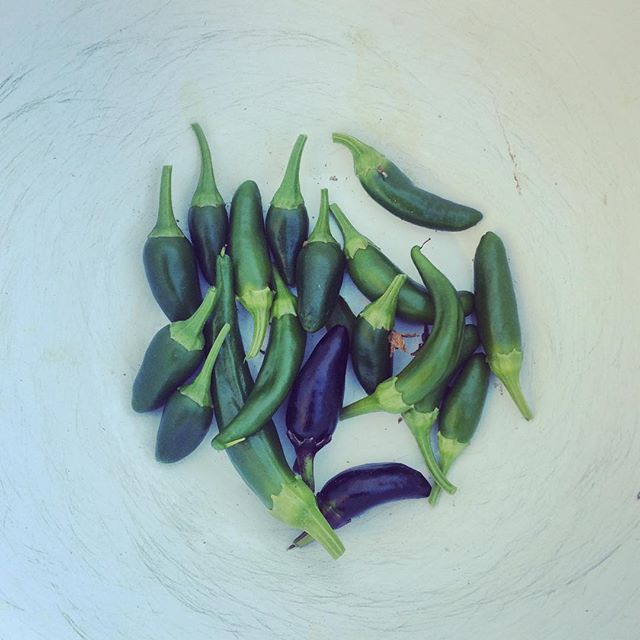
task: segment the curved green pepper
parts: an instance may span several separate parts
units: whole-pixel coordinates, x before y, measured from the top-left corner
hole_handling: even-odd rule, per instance
[[[454,493],[457,488],[449,482],[437,463],[431,443],[431,435],[432,427],[436,423],[440,410],[442,399],[447,389],[449,379],[416,403],[412,408],[401,415],[415,438],[428,469],[437,484],[449,493]],[[468,324],[464,328],[460,355],[452,374],[469,359],[481,342],[476,325]]]
[[[332,140],[347,147],[353,156],[355,172],[363,187],[372,198],[390,212],[402,219],[424,227],[435,229],[454,231],[464,230],[478,223],[483,217],[479,211],[450,201],[419,188],[392,162],[373,148],[352,136],[334,132]]]
[[[190,384],[178,388],[171,396],[165,405],[157,434],[155,456],[158,461],[168,463],[179,461],[194,451],[204,438],[210,426],[213,416],[211,392],[211,378],[214,364],[222,344],[230,329],[230,324],[225,324],[214,341],[201,369],[197,376]]]
[[[141,365],[133,384],[132,407],[136,412],[144,412],[159,408],[176,388],[190,376],[203,359],[205,343],[203,329],[217,302],[217,290],[212,287],[207,293],[202,303],[191,317],[186,320],[173,322],[159,330],[151,341],[146,351]]]
[[[331,233],[329,225],[329,212],[328,189],[322,189],[320,211],[319,216],[313,231],[299,252],[297,266],[298,312],[302,326],[309,334],[318,331],[326,322],[334,306],[342,284],[345,259],[342,249]]]
[[[289,286],[295,286],[296,280],[296,264],[299,252],[308,234],[309,220],[303,197],[300,189],[299,174],[301,155],[307,139],[306,135],[300,134],[296,140],[289,159],[283,180],[272,200],[266,216],[266,231],[271,251],[277,268]]]
[[[209,146],[203,131],[199,124],[193,122],[192,127],[197,137],[201,159],[201,171],[199,181],[191,203],[188,216],[189,229],[198,262],[205,278],[211,284],[215,284],[215,265],[217,257],[227,241],[229,224],[224,200],[218,190],[216,185]]]
[[[356,320],[356,316],[342,296],[338,295],[337,300],[325,324],[325,329],[328,331],[335,326],[338,325],[344,326],[348,331],[350,343],[352,339]]]
[[[240,302],[251,315],[254,323],[252,340],[246,357],[250,359],[258,355],[266,334],[273,297],[273,292],[270,287],[271,266],[268,255],[263,218],[260,192],[255,182],[247,180],[238,187],[233,197],[230,213],[230,252],[233,265],[236,294]]]
[[[379,298],[365,307],[356,319],[351,346],[351,354],[353,367],[357,378],[364,390],[368,393],[373,393],[377,385],[392,375],[392,358],[389,340],[389,334],[394,325],[395,315],[398,299],[398,295],[407,277],[403,274],[398,274],[392,281],[383,295]]]
[[[501,239],[494,232],[488,232],[481,239],[475,254],[474,265],[474,277],[476,296],[476,312],[481,340],[487,355],[487,360],[491,369],[504,385],[525,419],[530,420],[533,416],[522,391],[519,379],[523,358],[521,335],[516,298],[505,248]]]
[[[171,186],[172,167],[167,165],[162,170],[158,216],[156,222],[145,243],[143,251],[143,261],[147,279],[154,297],[165,314],[171,321],[184,320],[193,314],[202,300],[199,284],[199,277],[193,248],[176,223],[172,207]]]
[[[344,249],[349,274],[360,291],[372,301],[381,296],[395,276],[403,272],[388,259],[372,241],[357,231],[337,204],[332,203],[330,208],[344,238]],[[423,286],[408,277],[399,293],[397,315],[406,320],[432,324],[435,315],[432,297]],[[466,316],[473,308],[473,295],[468,292],[460,292],[459,296]]]
[[[484,354],[479,353],[474,355],[470,358],[443,401],[439,425],[438,440],[441,462],[442,474],[446,476],[452,464],[468,445],[476,430],[483,410],[489,385],[490,373]],[[435,486],[429,500],[433,506],[437,503],[440,493],[440,486]]]
[[[289,393],[299,369],[304,355],[306,336],[297,317],[295,297],[291,293],[274,266],[273,277],[276,288],[276,294],[272,307],[272,317],[269,340],[264,359],[252,390],[242,408],[225,429],[214,438],[212,445],[219,450],[226,449],[242,441],[262,428],[273,415]]]
[[[401,413],[406,411],[427,394],[435,389],[448,378],[459,357],[464,326],[464,316],[455,290],[449,281],[421,252],[420,247],[414,246],[411,251],[411,257],[421,276],[433,296],[436,313],[432,331],[426,342],[418,351],[410,363],[396,376],[389,378],[378,385],[373,393],[343,408],[341,416],[344,419],[376,411],[386,411],[392,413]]]
[[[301,528],[321,543],[334,559],[344,553],[344,547],[318,508],[313,493],[300,478],[295,476],[287,464],[275,426],[271,420],[262,429],[227,451],[227,455],[244,481],[274,517],[293,527]],[[213,321],[214,331],[219,331],[225,322],[231,324],[231,330],[222,347],[214,367],[212,390],[214,401],[214,412],[219,429],[222,433],[240,411],[251,391],[253,383],[245,357],[237,319],[237,313],[233,289],[231,264],[228,256],[223,255],[218,258],[216,269],[217,274],[216,285],[220,292],[220,301]]]

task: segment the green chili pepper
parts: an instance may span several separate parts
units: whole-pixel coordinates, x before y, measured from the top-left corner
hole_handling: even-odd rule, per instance
[[[215,283],[215,265],[217,257],[227,241],[229,223],[224,200],[218,190],[216,185],[209,146],[203,131],[199,124],[195,123],[191,125],[197,137],[201,158],[201,171],[199,181],[191,203],[188,216],[189,228],[197,259],[204,276],[211,285]]]
[[[210,426],[213,416],[211,392],[211,378],[214,364],[220,349],[230,329],[228,322],[222,328],[212,345],[201,370],[193,381],[188,385],[180,387],[171,395],[164,408],[156,440],[156,460],[168,463],[179,461],[194,451],[204,438]]]
[[[300,251],[297,263],[297,278],[298,310],[301,324],[308,333],[317,332],[326,322],[332,310],[341,287],[343,276],[345,259],[342,249],[331,233],[329,225],[329,213],[328,190],[322,188],[320,211],[318,219],[314,229]]]
[[[225,449],[245,440],[249,436],[258,431],[274,414],[287,396],[298,372],[304,355],[306,336],[297,317],[295,297],[291,294],[276,268],[273,268],[273,278],[276,288],[276,294],[272,308],[272,319],[269,340],[265,356],[253,388],[241,410],[222,432],[215,437],[212,444],[217,450]]]
[[[302,528],[323,545],[333,558],[339,557],[344,551],[343,545],[317,507],[313,493],[300,478],[294,476],[285,459],[281,444],[273,422],[269,420],[262,430],[227,450],[228,456],[241,477],[274,517],[293,527]],[[213,320],[214,331],[219,331],[225,322],[231,324],[231,330],[221,349],[214,368],[212,387],[215,415],[219,430],[223,433],[241,409],[250,394],[253,383],[245,357],[237,319],[237,314],[233,290],[231,264],[228,256],[223,255],[218,258],[216,269],[216,285],[220,292],[220,302]]]
[[[400,290],[407,278],[405,274],[398,274],[391,282],[389,286],[382,296],[364,308],[356,319],[351,346],[351,354],[354,371],[359,382],[367,393],[372,393],[380,383],[392,375],[392,358],[389,337],[390,332],[394,325],[395,314]]]
[[[186,320],[176,321],[160,329],[151,341],[146,351],[141,365],[133,385],[132,406],[135,411],[144,412],[159,408],[176,388],[190,376],[204,358],[205,339],[203,335],[203,329],[217,302],[217,290],[212,287],[207,293],[203,301],[192,316]]]
[[[481,340],[487,355],[487,361],[492,371],[503,383],[525,419],[530,420],[533,416],[522,391],[519,380],[523,357],[521,334],[516,299],[505,248],[501,239],[494,232],[488,232],[482,237],[475,254],[474,267],[474,274],[476,297],[476,312]]]
[[[455,493],[456,487],[449,482],[437,463],[431,443],[431,431],[438,417],[442,400],[447,388],[449,380],[447,379],[438,387],[419,401],[410,409],[401,415],[411,431],[419,447],[427,467],[436,483],[450,493]],[[479,334],[476,326],[469,324],[464,327],[460,356],[455,366],[454,371],[466,362],[480,344]]]
[[[453,231],[463,230],[475,225],[482,219],[482,214],[477,210],[450,201],[419,188],[392,162],[376,150],[352,136],[334,132],[332,140],[347,147],[353,156],[355,172],[363,187],[373,199],[393,214],[405,220],[424,227]]]
[[[296,140],[289,159],[283,180],[272,200],[266,216],[266,230],[270,248],[274,259],[275,264],[289,286],[295,286],[296,280],[296,264],[299,252],[308,235],[309,219],[300,188],[299,174],[301,155],[307,139],[306,135],[300,134]]]
[[[490,372],[484,354],[478,354],[472,355],[444,399],[439,424],[438,441],[441,461],[440,465],[443,475],[447,474],[452,464],[468,445],[476,430],[483,410],[489,385]],[[440,492],[440,486],[435,486],[429,500],[433,506],[437,503]]]
[[[421,277],[430,290],[434,300],[435,316],[432,332],[424,345],[422,345],[410,363],[396,376],[389,378],[378,385],[373,393],[343,408],[341,418],[344,419],[376,411],[386,411],[392,413],[401,413],[406,411],[422,398],[435,389],[448,378],[459,357],[464,327],[464,315],[455,290],[449,281],[421,252],[420,247],[414,246],[411,251],[411,257]]]
[[[356,317],[347,303],[342,296],[338,296],[337,301],[326,322],[325,327],[327,331],[337,325],[344,326],[348,332],[350,341],[352,340],[353,332],[354,326],[355,328]]]
[[[192,246],[177,225],[172,208],[171,185],[172,166],[163,166],[157,222],[148,236],[143,249],[143,261],[147,279],[154,297],[165,314],[171,321],[184,320],[192,315],[202,300],[196,261]]]
[[[238,299],[253,318],[253,335],[247,355],[247,360],[255,357],[259,352],[266,334],[273,297],[273,292],[269,286],[271,271],[271,266],[268,255],[265,235],[260,192],[255,182],[246,180],[238,188],[232,199],[230,218],[230,252],[234,270],[235,288]]]
[[[395,276],[403,272],[388,259],[372,241],[357,231],[342,211],[339,206],[333,203],[330,208],[333,215],[339,226],[344,239],[344,251],[347,261],[348,271],[354,283],[367,298],[374,300],[381,296]],[[410,278],[407,278],[399,294],[397,310],[397,315],[407,320],[431,324],[434,319],[434,307],[432,298],[425,288]],[[460,292],[460,298],[465,314],[470,313],[473,307],[473,296],[468,292]]]

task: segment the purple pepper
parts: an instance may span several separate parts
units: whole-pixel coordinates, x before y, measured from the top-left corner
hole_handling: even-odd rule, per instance
[[[286,415],[287,433],[296,451],[296,462],[304,481],[313,489],[313,464],[316,453],[330,442],[336,427],[343,401],[346,369],[349,353],[349,338],[347,328],[337,324],[320,340],[301,369],[291,391]]]
[[[393,501],[415,498],[427,498],[431,492],[431,486],[422,473],[401,463],[370,463],[347,469],[330,479],[316,497],[319,508],[334,530],[349,523],[352,519],[373,507]],[[289,548],[300,547],[314,541],[307,533],[304,532],[297,537]]]

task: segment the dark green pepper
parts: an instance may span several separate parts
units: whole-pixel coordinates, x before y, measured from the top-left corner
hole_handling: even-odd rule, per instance
[[[295,286],[296,280],[296,265],[299,252],[308,235],[309,221],[303,197],[300,188],[299,175],[301,155],[307,139],[306,135],[300,134],[296,140],[289,159],[283,180],[272,200],[266,216],[266,230],[270,248],[277,268],[289,286]]]
[[[211,378],[214,364],[222,344],[230,329],[230,325],[225,323],[213,343],[200,372],[190,384],[180,387],[171,395],[164,408],[156,440],[156,459],[161,462],[170,463],[179,461],[194,451],[202,441],[209,429],[213,416],[211,392]]]
[[[273,292],[270,287],[271,267],[267,249],[260,192],[255,182],[246,180],[238,188],[233,197],[230,214],[230,252],[233,265],[236,294],[240,302],[251,315],[254,323],[252,339],[246,357],[250,359],[258,355],[267,330],[273,298]]]
[[[448,385],[449,380],[445,380],[442,384],[419,401],[410,409],[401,415],[411,431],[419,447],[427,468],[438,485],[450,493],[454,493],[457,488],[446,479],[437,462],[431,443],[432,426],[436,423],[440,410],[440,406]],[[478,331],[476,325],[465,325],[464,330],[460,355],[454,371],[464,364],[478,347],[480,343]]]
[[[326,322],[334,306],[342,284],[345,259],[342,249],[331,233],[329,225],[329,210],[328,189],[322,189],[320,211],[319,216],[313,231],[299,252],[297,264],[297,277],[298,311],[301,323],[306,332],[312,333],[318,331]]]
[[[382,410],[392,413],[403,413],[445,381],[451,373],[459,357],[464,327],[464,316],[455,289],[444,275],[421,253],[420,247],[414,246],[411,251],[411,257],[424,282],[429,288],[434,299],[435,311],[435,318],[432,331],[425,344],[421,346],[412,360],[398,375],[391,377],[379,384],[373,393],[343,408],[342,419]]]
[[[252,390],[240,411],[224,430],[215,437],[212,444],[217,449],[222,450],[237,444],[258,431],[273,416],[288,394],[299,370],[304,355],[306,335],[299,322],[296,311],[296,301],[279,274],[275,267],[272,275],[276,288],[276,294],[272,307],[272,316],[269,340],[264,359]]]
[[[299,477],[294,476],[286,461],[276,429],[272,421],[268,421],[263,429],[227,450],[227,455],[244,481],[274,517],[293,527],[301,528],[321,543],[334,559],[338,557],[345,551],[343,545],[317,507],[314,494]],[[212,387],[214,411],[218,427],[222,433],[236,416],[247,400],[253,384],[245,356],[238,324],[230,259],[225,254],[218,258],[216,269],[216,285],[220,293],[220,302],[213,320],[214,332],[218,332],[225,323],[231,324],[231,330],[221,349],[214,367]]]
[[[204,357],[205,340],[203,334],[203,329],[217,302],[217,290],[212,287],[207,293],[202,303],[191,317],[186,320],[176,321],[158,331],[148,346],[133,385],[132,406],[135,411],[144,412],[159,408],[175,390],[184,381],[192,374]]]
[[[344,239],[344,249],[349,274],[360,291],[372,301],[381,296],[395,276],[403,272],[393,263],[366,237],[356,230],[337,204],[331,204],[331,211],[339,226]],[[397,315],[406,320],[432,324],[435,315],[432,298],[425,288],[408,277],[399,293]],[[466,316],[473,308],[473,295],[468,292],[460,292],[459,296]]]
[[[488,232],[482,237],[475,254],[474,265],[474,277],[476,296],[476,312],[481,340],[487,355],[487,361],[494,374],[501,380],[525,419],[530,420],[533,416],[522,391],[519,380],[523,357],[521,334],[515,293],[505,248],[501,239],[494,232]]]
[[[476,430],[483,410],[489,385],[490,373],[484,354],[478,353],[470,358],[444,399],[439,422],[438,442],[441,461],[440,465],[443,475],[447,474],[452,464],[468,445]],[[433,505],[437,502],[441,490],[436,485],[428,501]]]
[[[482,219],[482,214],[475,209],[455,203],[428,192],[418,187],[392,162],[376,150],[352,136],[334,132],[333,141],[342,144],[348,148],[353,156],[355,172],[363,187],[372,198],[391,213],[405,220],[424,227],[452,231],[460,231],[475,225]]]
[[[216,185],[209,146],[203,131],[199,124],[193,123],[192,127],[197,137],[201,159],[201,169],[199,181],[189,209],[188,220],[191,239],[193,243],[197,259],[205,279],[211,284],[215,284],[215,265],[217,257],[227,242],[229,224],[224,200],[218,190]]]
[[[354,371],[359,382],[367,393],[372,393],[380,383],[392,375],[392,359],[389,336],[394,324],[399,292],[408,276],[399,273],[392,281],[383,295],[379,298],[365,307],[356,319],[351,346],[351,354]]]
[[[162,173],[158,215],[156,224],[148,236],[143,249],[143,260],[146,276],[153,295],[166,316],[172,321],[183,320],[193,315],[202,300],[199,284],[199,279],[195,255],[191,244],[177,225],[173,212],[171,192],[171,182],[172,166],[163,166]]]
[[[327,331],[337,325],[344,326],[348,331],[350,343],[351,342],[355,325],[356,319],[355,315],[343,297],[339,295],[335,304],[326,322],[325,327]]]

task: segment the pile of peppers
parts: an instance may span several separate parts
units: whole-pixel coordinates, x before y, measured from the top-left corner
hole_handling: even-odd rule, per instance
[[[306,135],[297,136],[283,176],[265,215],[258,184],[246,180],[235,191],[228,211],[216,184],[209,145],[201,126],[193,124],[201,159],[200,177],[188,212],[189,240],[178,226],[173,212],[170,165],[162,168],[158,217],[144,245],[143,263],[151,291],[169,321],[150,341],[133,385],[132,408],[139,413],[162,409],[156,441],[156,459],[165,463],[177,462],[192,453],[205,439],[215,417],[218,432],[212,441],[212,449],[225,451],[241,477],[275,518],[302,531],[288,548],[301,547],[316,539],[334,559],[345,551],[335,531],[369,508],[394,500],[424,498],[434,506],[442,492],[455,493],[456,487],[448,477],[451,466],[471,441],[481,418],[492,372],[502,382],[525,420],[533,417],[519,383],[523,354],[517,304],[505,247],[498,235],[489,231],[482,236],[474,258],[474,292],[458,291],[417,245],[409,253],[420,280],[411,279],[356,228],[337,204],[330,203],[327,189],[322,189],[319,215],[312,231],[298,179]],[[352,136],[336,132],[332,139],[352,152],[356,177],[373,200],[399,219],[427,228],[461,232],[483,219],[481,212],[434,195],[415,185],[400,168],[375,149]],[[399,414],[415,438],[431,480],[417,470],[395,462],[367,464],[342,471],[315,492],[314,456],[329,443],[340,421],[377,411]],[[393,331],[396,317],[423,326],[423,342],[403,370],[394,370],[393,353],[403,336]],[[356,316],[340,293],[345,272],[370,302]],[[296,452],[292,466],[286,459],[273,415],[286,403],[286,433]],[[348,360],[366,395],[343,407]],[[253,326],[246,353],[240,330],[236,300],[250,313]],[[305,361],[306,335],[322,331],[322,337]],[[251,376],[247,361],[265,353],[255,380]],[[334,219],[342,235],[342,246],[331,232],[330,219]]]

